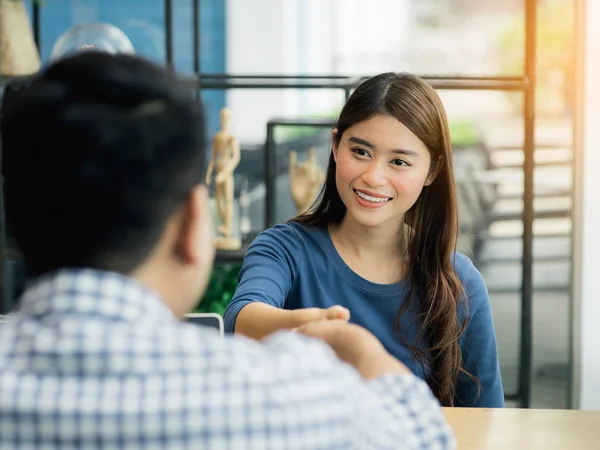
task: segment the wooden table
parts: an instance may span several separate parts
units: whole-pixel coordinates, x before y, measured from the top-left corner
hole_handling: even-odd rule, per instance
[[[513,409],[444,408],[444,413],[455,434],[459,450],[518,450],[522,449],[533,450],[577,450],[600,449],[600,411],[551,410]]]

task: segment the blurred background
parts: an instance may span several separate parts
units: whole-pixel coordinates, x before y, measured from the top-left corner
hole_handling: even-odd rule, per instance
[[[267,226],[290,219],[295,213],[289,190],[288,152],[295,149],[303,160],[309,147],[316,148],[318,163],[324,168],[328,157],[331,126],[349,93],[364,78],[385,71],[409,71],[429,80],[436,87],[446,107],[450,124],[460,199],[461,250],[470,256],[483,274],[490,293],[499,345],[501,367],[508,405],[541,408],[568,408],[581,406],[577,353],[580,330],[573,327],[581,312],[573,297],[579,259],[576,228],[577,160],[575,148],[583,138],[578,70],[586,64],[578,60],[584,40],[585,5],[597,3],[591,0],[114,0],[0,0],[2,82],[33,73],[56,56],[87,42],[105,42],[172,67],[193,86],[207,111],[209,138],[220,129],[219,112],[225,105],[232,110],[231,130],[241,144],[242,158],[236,173],[236,222],[245,246],[239,251],[219,253],[210,289],[198,310],[222,313],[233,292],[244,251],[253,237]],[[5,265],[3,280],[4,309],[14,302],[18,265]],[[5,235],[2,248],[4,261],[18,261],[18,253]]]

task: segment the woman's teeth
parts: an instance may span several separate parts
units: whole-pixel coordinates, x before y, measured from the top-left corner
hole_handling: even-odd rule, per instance
[[[359,197],[363,199],[371,202],[380,203],[386,202],[390,199],[388,198],[373,197],[359,191],[355,191]]]

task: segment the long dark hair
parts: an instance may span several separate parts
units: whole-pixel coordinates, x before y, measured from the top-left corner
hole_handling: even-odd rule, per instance
[[[416,203],[405,215],[405,221],[408,226],[408,263],[407,272],[411,286],[409,294],[396,316],[396,328],[404,345],[409,348],[414,359],[421,364],[426,374],[428,384],[443,406],[453,406],[460,376],[478,384],[478,380],[463,369],[459,341],[465,330],[469,318],[466,294],[453,264],[458,238],[458,211],[452,159],[452,152],[446,114],[442,102],[433,87],[419,77],[403,73],[384,73],[367,80],[357,87],[343,108],[337,121],[334,145],[338,146],[345,131],[350,127],[378,115],[389,115],[395,117],[423,142],[431,154],[432,169],[437,175],[432,183],[424,188]],[[336,185],[336,163],[331,153],[324,186],[313,208],[293,220],[308,226],[324,226],[340,223],[345,216],[346,208],[339,195]],[[416,300],[418,313],[415,322],[419,327],[415,342],[409,342],[400,326],[401,319]],[[420,348],[415,344],[422,341],[427,343],[426,348]]]

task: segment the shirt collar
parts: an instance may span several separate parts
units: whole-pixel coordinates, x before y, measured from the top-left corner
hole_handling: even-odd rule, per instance
[[[90,269],[64,269],[43,276],[33,281],[23,295],[21,303],[21,313],[38,316],[49,314],[81,314],[99,316],[112,320],[138,322],[145,320],[156,322],[173,322],[177,319],[158,295],[130,277],[116,273]]]

